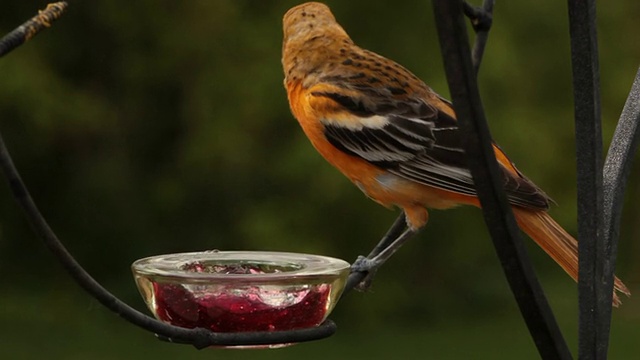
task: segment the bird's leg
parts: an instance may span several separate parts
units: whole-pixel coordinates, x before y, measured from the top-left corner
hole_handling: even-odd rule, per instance
[[[405,213],[401,211],[401,213],[380,241],[369,254],[366,258],[372,258],[376,256],[380,253],[386,248],[396,239],[400,236],[407,226]]]
[[[386,234],[371,252],[368,257],[360,256],[351,267],[351,272],[365,272],[368,274],[357,285],[357,290],[365,290],[369,288],[377,270],[410,238],[418,231],[407,227],[405,215],[403,212],[396,220]]]

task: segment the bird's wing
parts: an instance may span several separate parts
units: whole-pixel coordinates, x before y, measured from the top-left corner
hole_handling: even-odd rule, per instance
[[[312,108],[322,109],[320,120],[324,129],[324,135],[331,144],[347,154],[361,158],[402,178],[456,193],[475,196],[476,192],[461,142],[461,136],[456,119],[441,108],[449,104],[440,102],[440,108],[429,103],[421,97],[404,96],[400,97],[391,96],[391,90],[361,92],[363,90],[323,83],[310,88],[309,103]],[[548,209],[550,199],[534,184],[521,174],[495,144],[494,149],[501,169],[506,193],[511,204],[536,209]],[[433,101],[442,101],[437,95],[433,94]]]

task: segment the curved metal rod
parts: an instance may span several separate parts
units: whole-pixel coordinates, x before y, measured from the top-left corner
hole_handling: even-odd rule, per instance
[[[640,70],[639,68],[623,109],[608,151],[603,170],[603,204],[604,254],[602,274],[602,281],[605,290],[599,294],[602,303],[610,304],[612,300],[613,279],[616,261],[621,218],[625,192],[628,178],[636,151],[640,141]],[[606,345],[603,352],[606,356],[611,322],[611,309],[605,312],[599,322],[602,333],[606,335]]]
[[[611,255],[606,257],[612,259],[606,264],[611,268],[607,273],[612,278],[617,250],[617,241],[619,237],[620,221],[623,204],[623,196],[625,192],[628,178],[633,160],[640,141],[640,67],[624,106],[608,151],[603,170],[604,211],[605,240],[611,244],[607,247]],[[610,296],[612,292],[607,292]]]
[[[320,327],[291,331],[240,333],[216,333],[201,328],[189,329],[173,326],[159,321],[136,310],[120,300],[103,287],[84,270],[80,264],[76,261],[59,240],[42,215],[35,204],[12,161],[1,134],[0,135],[0,167],[8,181],[12,194],[24,212],[30,224],[46,245],[76,282],[86,291],[106,307],[129,322],[142,328],[155,333],[174,342],[193,344],[197,348],[202,348],[212,345],[260,345],[278,343],[303,342],[328,337],[336,331],[336,325],[329,319]]]
[[[511,209],[507,202],[495,155],[491,145],[491,137],[482,106],[475,72],[472,65],[466,27],[462,15],[463,8],[462,1],[442,0],[434,0],[433,5],[443,59],[453,103],[464,139],[465,152],[481,204],[484,217],[506,277],[542,359],[571,359],[570,353],[529,260]]]
[[[316,327],[303,329],[283,331],[255,332],[215,333],[202,329],[218,338],[214,344],[212,336],[210,343],[203,343],[202,347],[193,342],[193,338],[181,339],[173,338],[157,335],[160,340],[173,343],[192,345],[199,349],[213,345],[216,346],[234,346],[288,344],[322,339],[333,335],[337,329],[336,325],[332,320],[328,319]]]
[[[310,341],[327,337],[336,332],[336,325],[329,319],[318,327],[291,331],[230,333],[215,333],[203,328],[189,329],[173,326],[159,321],[136,310],[120,300],[104,288],[84,270],[63,245],[48,224],[38,209],[14,164],[0,133],[0,167],[8,181],[13,196],[23,211],[33,229],[76,282],[87,292],[107,308],[131,323],[156,334],[162,339],[180,343],[189,343],[200,349],[212,345],[259,345]],[[44,28],[50,26],[50,22],[60,17],[67,6],[66,1],[50,5],[36,16],[0,40],[0,55],[5,55],[29,39]]]

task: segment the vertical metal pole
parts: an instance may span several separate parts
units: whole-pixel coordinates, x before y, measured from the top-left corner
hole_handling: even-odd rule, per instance
[[[578,355],[579,359],[606,359],[611,311],[611,295],[603,293],[612,291],[602,280],[606,253],[604,247],[602,173],[603,166],[599,82],[599,68],[596,23],[596,0],[568,0],[573,78],[577,163],[578,229],[579,251],[579,348]]]

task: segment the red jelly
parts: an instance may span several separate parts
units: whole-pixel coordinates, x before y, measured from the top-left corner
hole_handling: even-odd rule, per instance
[[[174,325],[187,328],[206,328],[215,332],[235,332],[288,330],[313,327],[319,325],[325,318],[330,291],[330,287],[325,284],[306,286],[302,287],[292,295],[290,291],[286,294],[270,290],[263,293],[261,288],[247,286],[247,291],[240,291],[236,288],[227,292],[223,291],[218,291],[214,294],[195,295],[182,285],[167,283],[154,283],[155,299],[155,308],[158,318]],[[294,298],[292,300],[279,305],[273,303],[272,297],[278,298]]]

